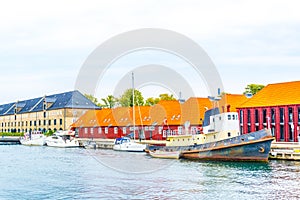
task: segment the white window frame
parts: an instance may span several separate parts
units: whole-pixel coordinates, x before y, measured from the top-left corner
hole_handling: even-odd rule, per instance
[[[178,133],[180,136],[183,132],[183,127],[182,126],[178,126]]]

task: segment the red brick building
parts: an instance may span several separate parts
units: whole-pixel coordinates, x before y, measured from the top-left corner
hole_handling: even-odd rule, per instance
[[[92,110],[87,112],[72,125],[73,129],[77,132],[80,138],[115,138],[128,135],[129,134],[135,132],[135,138],[140,138],[160,140],[164,140],[169,135],[183,134],[187,132],[194,134],[198,133],[201,129],[205,110],[212,108],[212,102],[207,98],[198,98],[192,97],[182,104],[177,101],[161,101],[157,104],[153,106],[136,106],[134,110],[135,112],[135,123],[133,123],[133,109],[128,107],[120,107],[112,109]],[[243,95],[239,95],[225,94],[217,106],[231,109],[231,111],[235,111],[238,104],[239,104],[246,99]],[[135,124],[135,130],[134,132],[134,126]]]
[[[273,84],[268,85],[252,97],[242,104],[237,108],[239,113],[240,121],[241,133],[247,133],[264,128],[270,127],[273,135],[276,139],[276,141],[294,142],[298,141],[299,130],[300,120],[300,81],[295,81],[293,82],[289,82]]]

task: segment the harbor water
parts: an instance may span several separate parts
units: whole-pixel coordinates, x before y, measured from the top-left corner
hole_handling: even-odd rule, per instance
[[[272,160],[267,163],[241,162],[199,162],[183,160],[154,159],[143,153],[137,153],[119,152],[101,149],[93,150],[78,148],[67,149],[46,147],[31,147],[19,145],[0,145],[0,199],[231,199],[300,199],[300,162]]]

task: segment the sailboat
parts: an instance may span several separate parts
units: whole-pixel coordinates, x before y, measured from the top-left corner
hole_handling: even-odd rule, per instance
[[[135,108],[134,83],[134,74],[132,71],[132,93],[133,99],[132,101],[133,105],[132,109],[133,113],[133,140],[130,139],[132,138],[126,137],[116,138],[114,142],[113,150],[121,151],[138,152],[144,152],[146,148],[146,144],[143,144],[135,142]]]

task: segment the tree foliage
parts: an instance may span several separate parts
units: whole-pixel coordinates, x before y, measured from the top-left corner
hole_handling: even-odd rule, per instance
[[[248,84],[246,88],[245,89],[245,90],[244,94],[251,93],[253,95],[254,95],[266,86],[259,84]]]
[[[159,98],[155,98],[151,97],[146,100],[145,105],[152,106],[156,104],[160,101],[163,100],[165,101],[176,100],[172,94],[171,95],[169,94],[163,93],[165,94],[161,94],[160,93]]]
[[[90,94],[85,94],[83,95],[95,104],[95,105],[100,106],[102,105],[99,103],[97,98]]]
[[[160,98],[157,98],[151,97],[147,99],[146,100],[145,105],[148,106],[152,106],[156,104],[160,101]]]
[[[166,93],[162,94],[159,95],[160,100],[164,100],[167,101],[172,100],[176,100],[173,95],[173,94],[170,95]]]
[[[133,105],[133,94],[132,90],[134,89],[127,89],[119,99],[119,102],[122,107],[132,107]],[[141,92],[137,90],[134,90],[134,100],[135,98],[134,105],[136,106],[140,106],[144,105],[144,99]]]
[[[108,108],[113,108],[116,104],[118,101],[119,100],[112,95],[109,95],[105,98],[100,99],[105,103],[101,106],[103,107]]]

